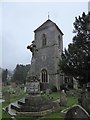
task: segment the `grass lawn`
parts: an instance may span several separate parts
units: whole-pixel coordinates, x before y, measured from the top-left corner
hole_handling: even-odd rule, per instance
[[[60,92],[54,92],[48,96],[52,97],[51,98],[53,97],[53,101],[54,100],[60,99]]]
[[[2,107],[4,107],[11,103],[20,99],[26,96],[26,95],[22,89],[18,88],[13,88],[15,89],[15,93],[13,94],[9,94],[7,91],[5,95],[3,95],[3,99],[5,99],[5,102],[3,102]],[[8,87],[6,88],[4,88],[3,91],[5,92],[6,91]]]
[[[2,120],[10,120],[11,117],[7,112],[3,111],[2,112]]]
[[[2,108],[7,106],[11,103],[20,99],[26,96],[26,94],[24,94],[23,90],[18,87],[14,88],[15,92],[14,94],[8,94],[6,91],[9,89],[9,86],[4,86],[6,87],[3,87],[2,91],[5,93],[6,92],[7,94],[3,94],[3,99],[5,99],[5,102],[2,103],[2,106],[0,103],[0,109],[1,107],[0,111],[1,109],[0,113],[2,113],[2,120],[10,120],[10,118],[11,116],[6,112],[2,110]]]
[[[18,115],[14,118],[16,118],[16,120],[37,120],[37,117],[34,117],[27,115],[22,116],[24,115]]]
[[[78,104],[78,100],[77,97],[76,97],[71,96],[67,97],[67,107],[69,107],[75,104]]]
[[[37,120],[37,118],[29,117],[16,117],[16,120]]]

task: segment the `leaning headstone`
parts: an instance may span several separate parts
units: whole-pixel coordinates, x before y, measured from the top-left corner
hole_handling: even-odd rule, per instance
[[[89,109],[88,94],[88,92],[86,88],[83,88],[81,94],[80,98],[79,99],[79,103],[84,109],[88,111]]]
[[[87,93],[82,93],[82,105],[87,111],[88,108],[88,104]]]
[[[67,102],[67,99],[66,94],[64,90],[62,90],[60,98],[60,105],[62,106],[66,106]]]
[[[80,120],[78,119],[85,120],[90,120],[90,116],[88,112],[82,107],[80,105],[76,105],[76,106],[71,107],[67,112],[65,116],[64,120]]]

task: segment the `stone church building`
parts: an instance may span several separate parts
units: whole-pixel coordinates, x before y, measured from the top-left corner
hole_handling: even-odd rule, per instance
[[[63,83],[63,75],[60,75],[59,68],[59,60],[60,60],[63,49],[63,33],[60,29],[54,22],[49,19],[46,21],[34,31],[34,40],[33,40],[31,45],[27,47],[32,53],[32,57],[30,70],[28,74],[28,78],[30,78],[32,76],[38,76],[36,77],[40,80],[41,90],[45,90],[53,87],[54,85],[58,90],[60,89],[60,85],[64,84]]]

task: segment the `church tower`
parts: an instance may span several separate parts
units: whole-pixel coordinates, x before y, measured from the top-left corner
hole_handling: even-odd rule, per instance
[[[59,90],[60,89],[60,85],[61,85],[63,81],[63,77],[61,76],[60,75],[59,70],[58,72],[59,68],[59,60],[60,60],[63,49],[63,34],[61,30],[59,28],[54,22],[49,19],[45,22],[34,31],[34,40],[30,46],[29,45],[28,48],[30,47],[30,49],[32,53],[31,68],[30,66],[29,76],[33,76],[33,75],[38,77],[40,81],[41,90],[44,90],[49,89],[53,87],[55,87]]]

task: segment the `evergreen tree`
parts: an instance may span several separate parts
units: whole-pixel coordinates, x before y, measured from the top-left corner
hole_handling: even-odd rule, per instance
[[[75,78],[79,81],[80,85],[87,84],[89,81],[90,83],[90,13],[87,14],[87,15],[83,12],[82,16],[76,17],[75,20],[74,25],[73,23],[74,27],[73,33],[74,31],[75,35],[73,38],[73,42],[68,45],[68,49],[65,49],[65,50],[62,55],[62,60],[60,60],[60,67],[61,71],[67,75],[73,76]]]
[[[2,70],[2,82],[6,83],[7,81],[7,79],[8,69],[4,69],[6,70]]]
[[[14,73],[12,79],[14,81],[18,84],[25,84],[26,80],[27,72],[29,71],[30,67],[30,65],[20,65],[18,63],[14,71]]]

